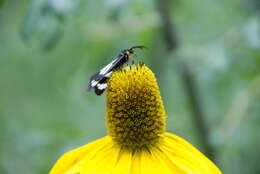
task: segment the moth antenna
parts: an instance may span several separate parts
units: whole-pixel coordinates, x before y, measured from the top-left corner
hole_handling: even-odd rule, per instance
[[[134,46],[129,49],[133,50],[137,48],[140,49],[148,48],[146,46],[138,45],[139,46]]]

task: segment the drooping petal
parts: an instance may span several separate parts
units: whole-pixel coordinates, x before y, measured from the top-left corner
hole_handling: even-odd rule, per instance
[[[51,168],[50,174],[69,174],[92,173],[103,173],[113,168],[116,162],[117,158],[120,148],[116,147],[116,146],[112,141],[111,137],[107,136],[107,137],[102,138],[95,141],[89,144],[85,145],[73,150],[66,153],[58,160],[52,169]]]
[[[54,166],[50,173],[51,174],[148,174],[152,173],[175,174],[221,174],[218,168],[206,157],[193,146],[181,138],[173,134],[167,133],[163,133],[161,140],[158,144],[145,148],[134,150],[123,148],[115,143],[110,136],[105,137],[71,151],[63,155]]]
[[[160,149],[161,149],[164,155],[168,157],[170,161],[180,168],[181,168],[186,172],[184,173],[201,174],[209,174],[207,173],[216,174],[221,174],[220,170],[204,155],[198,150],[189,143],[183,139],[173,134],[169,133],[165,133],[163,141],[160,145]]]

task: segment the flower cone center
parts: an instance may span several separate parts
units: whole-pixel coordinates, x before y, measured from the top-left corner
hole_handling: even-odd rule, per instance
[[[151,70],[144,65],[137,65],[139,66],[132,65],[116,71],[112,73],[112,75],[108,82],[107,100],[106,117],[109,134],[119,145],[132,148],[148,146],[158,142],[161,134],[165,131],[165,112],[163,104],[155,77]]]

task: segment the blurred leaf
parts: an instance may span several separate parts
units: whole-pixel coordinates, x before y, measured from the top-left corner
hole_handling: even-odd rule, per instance
[[[0,0],[0,7],[4,5],[5,1],[6,0]]]
[[[37,1],[34,0],[29,6],[27,10],[27,12],[23,20],[21,27],[21,36],[24,41],[28,41],[33,36],[36,31],[37,27],[39,25],[40,19],[39,21],[39,16],[41,16],[41,12],[44,6],[46,6],[46,4],[45,2],[41,0]]]
[[[117,8],[112,9],[108,17],[108,19],[115,22],[119,20],[120,16],[120,13],[122,9],[119,7],[115,7]]]
[[[26,15],[23,20],[21,28],[21,35],[22,39],[28,43],[30,41],[35,40],[35,42],[40,42],[38,43],[45,51],[50,50],[55,47],[63,36],[66,18],[72,11],[76,7],[77,1],[53,0],[46,1],[40,0],[33,0],[28,9]]]
[[[61,25],[57,25],[55,29],[52,30],[43,38],[42,43],[42,48],[45,50],[49,50],[53,48],[54,48],[54,47],[59,41],[61,39],[64,32],[63,27],[63,25],[59,24]]]
[[[244,1],[247,5],[248,6],[253,9],[260,10],[260,1],[258,0],[244,0]]]

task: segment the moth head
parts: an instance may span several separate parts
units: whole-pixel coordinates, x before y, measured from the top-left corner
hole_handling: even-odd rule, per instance
[[[129,58],[134,54],[134,50],[128,49],[129,50],[125,50],[125,55],[126,53]]]
[[[124,50],[124,53],[128,55],[128,57],[132,56],[134,53],[135,49],[138,49],[136,48],[140,49],[147,48],[144,46],[134,46],[129,49]]]

